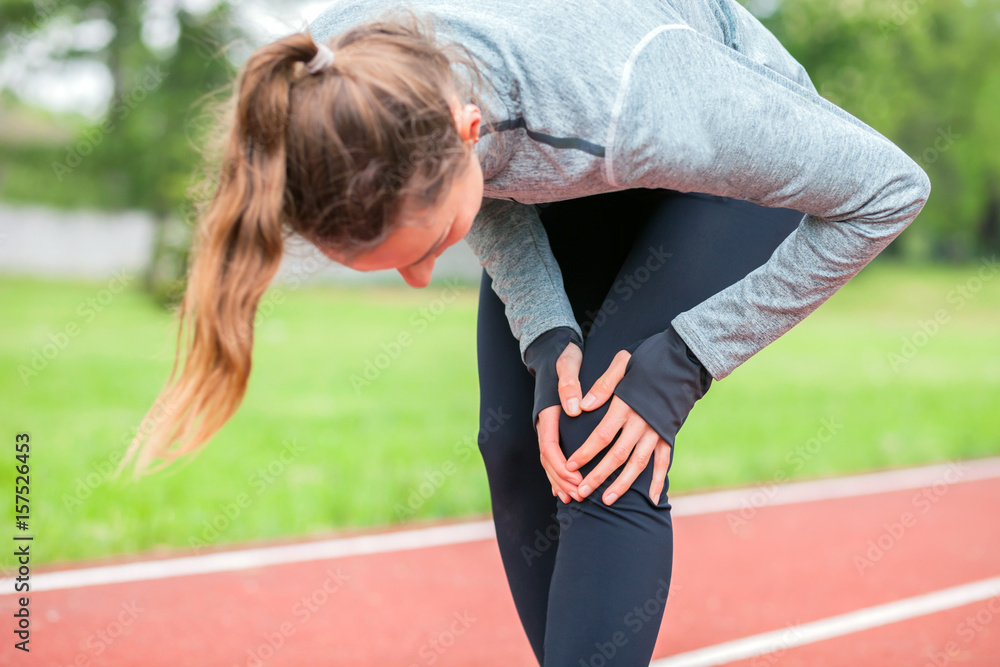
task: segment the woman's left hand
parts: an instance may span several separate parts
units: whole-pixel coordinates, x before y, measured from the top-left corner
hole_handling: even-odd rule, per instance
[[[608,369],[596,382],[580,404],[582,410],[591,411],[603,405],[610,397],[612,401],[603,419],[583,444],[567,459],[567,469],[576,470],[588,462],[611,442],[621,428],[622,434],[601,461],[578,486],[580,497],[586,497],[624,463],[625,467],[601,498],[609,506],[627,490],[652,459],[654,468],[649,493],[654,503],[658,503],[666,478],[670,460],[671,446],[631,408],[613,392],[623,377],[631,355],[626,349],[616,355]]]

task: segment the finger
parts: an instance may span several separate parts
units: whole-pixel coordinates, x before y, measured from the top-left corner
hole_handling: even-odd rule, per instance
[[[565,457],[559,445],[558,424],[561,407],[557,405],[540,410],[537,424],[539,441],[540,459],[547,472],[551,474],[553,484],[564,491],[568,495],[579,500],[577,485],[582,479],[582,475],[577,471],[571,471],[566,468]]]
[[[654,455],[654,463],[651,486],[650,487],[650,496],[654,503],[658,503],[666,479],[672,446],[660,437],[658,440]]]
[[[553,482],[553,477],[550,472],[543,463],[543,469],[550,482],[551,486],[551,491],[553,496],[558,496],[563,502],[569,504],[570,498],[562,489],[557,487]]]
[[[559,445],[559,433],[558,429],[560,406],[551,406],[540,411],[538,421],[539,451],[544,455],[557,475],[573,484],[575,492],[575,485],[582,480],[582,475],[577,471],[572,471],[567,468],[565,456]]]
[[[629,457],[637,442],[648,426],[640,420],[628,420],[625,425],[618,439],[608,452],[604,455],[600,462],[587,476],[578,487],[581,495],[585,497],[594,489],[601,485],[612,473],[628,461]]]
[[[580,407],[584,410],[592,410],[604,404],[612,394],[624,375],[631,354],[626,350],[621,350],[616,354],[607,370],[594,384],[581,402]]]
[[[659,435],[647,425],[639,437],[625,467],[618,475],[615,480],[604,493],[602,499],[607,505],[611,505],[629,489],[635,480],[651,461],[655,452],[657,443],[660,439]]]
[[[564,492],[561,489],[557,490],[556,487],[552,487],[552,492],[553,496],[558,496],[564,503],[568,504],[570,501],[570,497]]]
[[[610,405],[607,412],[594,430],[565,463],[568,470],[577,470],[585,465],[611,442],[620,429],[634,412],[623,400],[615,396]]]
[[[558,495],[564,502],[568,504],[571,498],[581,500],[578,493],[576,485],[561,479],[553,470],[546,457],[540,456],[543,469],[549,481],[553,488],[553,495]]]
[[[548,477],[551,484],[556,487],[557,491],[561,491],[569,495],[579,499],[578,488],[576,483],[561,477],[553,466],[548,456],[544,454],[540,454],[540,462]]]
[[[574,343],[569,343],[556,362],[556,368],[558,379],[558,391],[562,405],[568,415],[577,417],[580,413],[579,406],[582,394],[582,390],[579,380],[579,374],[582,363],[583,355],[581,349]]]
[[[594,430],[585,441],[567,460],[567,469],[575,471],[591,460],[596,454],[604,449],[614,438],[618,431],[626,421],[628,414],[631,410],[622,400],[613,401],[608,411]]]

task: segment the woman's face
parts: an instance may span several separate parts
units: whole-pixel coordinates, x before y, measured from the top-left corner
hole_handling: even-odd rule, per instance
[[[454,181],[450,190],[439,205],[426,211],[423,215],[398,226],[380,245],[347,263],[334,252],[323,251],[333,260],[360,271],[396,269],[410,286],[418,288],[429,285],[435,260],[445,249],[461,240],[469,230],[481,206],[484,186],[481,166],[475,150],[470,150],[468,164],[463,174]],[[471,104],[461,108],[456,101],[454,105],[456,124],[464,142],[473,143],[478,136],[481,117],[479,108]]]

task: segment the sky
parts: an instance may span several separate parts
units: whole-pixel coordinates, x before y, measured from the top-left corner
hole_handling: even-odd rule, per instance
[[[0,89],[9,89],[29,104],[60,112],[76,111],[95,120],[101,117],[109,105],[113,87],[108,69],[97,59],[76,59],[66,62],[58,60],[58,54],[67,50],[98,51],[109,41],[113,33],[110,23],[99,18],[78,23],[52,21],[44,29],[26,32],[28,38],[0,63]],[[261,44],[302,28],[335,0],[322,2],[299,0],[230,0],[230,4],[236,7],[249,33]],[[179,29],[173,14],[178,6],[194,13],[203,13],[216,4],[216,0],[146,0],[142,39],[151,49],[167,51],[175,47]]]

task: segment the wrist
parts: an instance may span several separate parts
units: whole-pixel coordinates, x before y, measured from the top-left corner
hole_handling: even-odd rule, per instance
[[[712,382],[712,376],[671,325],[667,329],[648,338],[635,347],[623,377],[614,392],[666,441],[672,445],[679,430],[695,402],[704,396]]]
[[[524,360],[529,371],[535,379],[535,387],[532,416],[532,426],[536,427],[538,414],[541,410],[561,403],[558,391],[558,375],[556,369],[556,363],[563,352],[570,343],[576,343],[582,350],[583,344],[578,333],[572,327],[560,326],[549,330],[540,335],[525,349]]]

